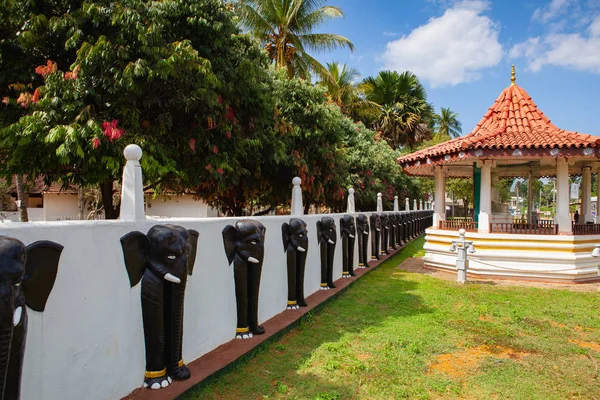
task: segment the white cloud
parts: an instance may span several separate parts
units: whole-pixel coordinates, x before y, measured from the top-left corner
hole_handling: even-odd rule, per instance
[[[549,65],[596,73],[600,73],[600,15],[597,15],[590,23],[585,32],[575,33],[553,33],[529,39],[513,46],[509,53],[509,57],[526,59],[529,70],[536,72],[542,69],[545,65]]]
[[[572,0],[552,0],[547,6],[538,8],[535,10],[531,19],[539,21],[543,23],[547,23],[553,20],[557,17],[564,14],[568,11],[568,7]]]
[[[480,78],[479,70],[497,65],[500,61],[502,56],[502,47],[498,40],[498,34],[499,30],[497,24],[488,17],[482,14],[487,8],[487,2],[481,1],[461,1],[450,8],[440,17],[432,18],[425,24],[413,30],[410,34],[399,39],[388,43],[382,58],[384,62],[384,68],[399,71],[409,70],[413,72],[421,79],[428,82],[433,86],[455,85],[476,80]]]

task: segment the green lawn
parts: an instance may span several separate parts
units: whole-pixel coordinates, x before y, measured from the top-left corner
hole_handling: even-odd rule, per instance
[[[476,284],[461,285],[422,274],[404,272],[395,267],[408,257],[422,255],[423,239],[419,239],[367,276],[279,341],[266,346],[255,358],[204,386],[188,392],[182,399],[395,399],[401,398],[534,399],[600,398],[598,367],[600,360],[600,342],[599,293]]]

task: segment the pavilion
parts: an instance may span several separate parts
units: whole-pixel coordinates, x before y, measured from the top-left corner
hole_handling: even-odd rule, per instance
[[[578,282],[598,279],[597,264],[590,256],[595,244],[600,244],[600,224],[595,224],[591,203],[592,173],[599,173],[600,137],[568,131],[556,127],[538,108],[524,89],[517,85],[513,65],[510,85],[503,91],[470,134],[401,157],[397,160],[408,175],[435,178],[434,215],[433,226],[426,231],[425,265],[441,269],[455,269],[456,255],[448,249],[451,241],[456,239],[457,231],[462,228],[467,231],[467,238],[474,241],[476,252],[470,256],[469,274],[493,277]],[[445,213],[445,182],[448,177],[474,179],[474,221],[447,221]],[[528,178],[529,187],[527,221],[515,223],[505,204],[498,201],[494,185],[498,178]],[[556,215],[553,221],[537,221],[533,206],[531,185],[533,180],[543,177],[556,177]],[[582,195],[581,214],[578,225],[571,222],[569,175],[582,175]]]

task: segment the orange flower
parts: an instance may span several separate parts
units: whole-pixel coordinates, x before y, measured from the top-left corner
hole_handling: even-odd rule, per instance
[[[191,150],[195,152],[195,139],[193,138],[192,137],[189,141],[189,146]]]
[[[55,72],[57,69],[57,64],[50,60],[47,60],[47,61],[46,65],[42,65],[38,66],[35,70],[35,72],[43,77],[45,77],[50,74]]]
[[[23,108],[27,108],[28,106],[31,102],[33,98],[33,96],[28,92],[22,92],[17,99],[17,103],[23,107]]]
[[[33,95],[32,101],[35,103],[37,103],[39,101],[40,95],[40,89],[38,88],[36,88]]]

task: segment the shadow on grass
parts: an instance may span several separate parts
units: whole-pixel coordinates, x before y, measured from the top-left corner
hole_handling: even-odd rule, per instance
[[[331,399],[352,398],[356,388],[352,385],[333,383],[316,375],[311,370],[314,365],[327,374],[335,374],[340,368],[354,375],[367,368],[369,364],[352,352],[353,343],[368,340],[367,336],[374,332],[387,329],[397,321],[431,312],[424,304],[421,297],[412,293],[417,290],[418,283],[404,278],[395,267],[419,251],[424,240],[420,239],[411,243],[376,269],[353,284],[348,290],[313,310],[300,320],[299,325],[288,333],[255,349],[251,355],[231,366],[227,372],[216,374],[195,386],[182,395],[181,399],[228,398],[266,398],[271,396],[294,397],[317,399]],[[394,348],[411,346],[411,343],[386,336],[380,351],[396,358]]]

